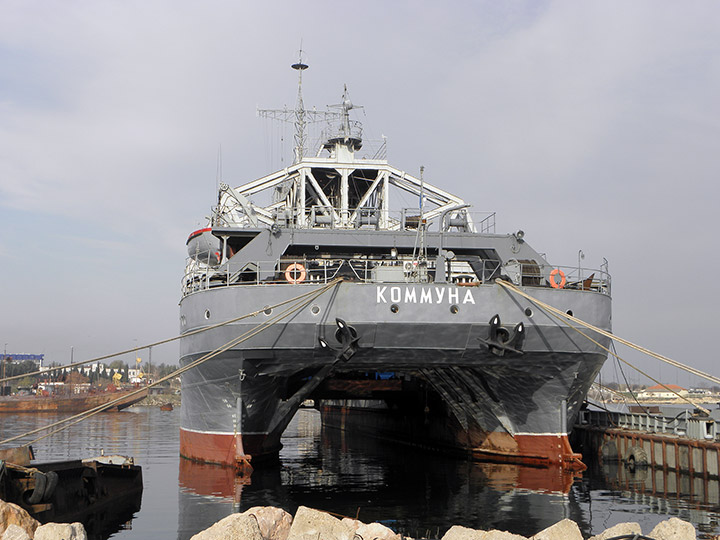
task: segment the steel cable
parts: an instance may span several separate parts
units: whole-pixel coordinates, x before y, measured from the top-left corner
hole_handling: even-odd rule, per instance
[[[609,354],[631,367],[649,379],[665,388],[690,404],[708,414],[708,410],[686,398],[613,352],[574,326],[569,322],[574,322],[604,336],[624,344],[629,347],[649,355],[657,359],[714,382],[720,383],[720,379],[665,357],[604,330],[594,326],[539,300],[521,290],[514,285],[503,280],[497,279],[496,283],[525,298],[554,315],[558,319]]]
[[[114,404],[131,396],[138,395],[147,389],[156,386],[192,369],[260,333],[290,315],[304,308],[313,300],[340,283],[343,279],[336,279],[319,290],[304,294],[275,305],[280,306],[293,302],[297,303],[257,326],[198,359],[158,380],[122,397],[62,420],[1,441],[1,445],[62,425],[61,427],[22,445],[27,446],[61,431],[113,406]],[[268,308],[210,327],[205,327],[203,331],[225,325],[263,311]],[[192,335],[195,331],[180,337]]]
[[[103,356],[97,357],[91,359],[54,367],[4,378],[0,378],[0,383],[37,375],[44,374],[75,367],[116,357],[172,342],[187,337],[194,335],[239,321],[250,317],[254,317],[269,309],[274,309],[299,299],[300,298],[314,294],[315,290],[296,297],[255,311],[241,316],[195,330],[170,338]]]

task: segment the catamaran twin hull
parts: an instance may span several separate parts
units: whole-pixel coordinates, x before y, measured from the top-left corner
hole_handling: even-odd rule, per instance
[[[311,397],[322,411],[325,424],[341,428],[368,429],[378,436],[462,453],[474,457],[537,464],[581,465],[579,455],[573,453],[566,437],[587,391],[607,356],[600,346],[530,302],[491,282],[464,287],[456,283],[373,283],[341,282],[312,300],[300,310],[184,374],[180,444],[181,455],[192,460],[235,466],[238,462],[278,456],[281,434],[302,402]],[[185,296],[180,304],[185,333],[275,305],[324,286],[306,282],[227,286],[205,289]],[[611,297],[600,292],[544,287],[522,287],[528,294],[598,327],[610,330]],[[271,322],[287,306],[280,306],[253,317],[185,337],[181,345],[181,365],[187,365],[265,323]],[[607,338],[597,338],[597,342],[607,347]]]

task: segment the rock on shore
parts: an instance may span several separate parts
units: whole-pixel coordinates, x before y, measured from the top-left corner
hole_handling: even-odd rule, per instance
[[[279,508],[269,507],[255,507],[239,514],[233,514],[216,523],[211,527],[193,536],[190,540],[319,540],[404,540],[399,534],[378,523],[367,524],[350,518],[339,518],[325,512],[300,506],[294,517]],[[446,532],[441,540],[584,540],[577,524],[571,520],[565,519],[537,533],[529,538],[508,532],[494,530],[488,531],[478,530],[455,525]],[[696,540],[696,531],[692,524],[676,518],[671,518],[657,525],[647,536],[656,540]],[[588,540],[604,540],[626,534],[642,534],[639,523],[621,523]]]
[[[42,525],[18,505],[0,500],[0,540],[87,540],[87,535],[83,525],[78,522],[70,524],[64,523],[50,523]]]
[[[390,529],[378,523],[367,524],[351,518],[339,518],[325,512],[300,506],[294,516],[279,508],[271,507],[254,507],[242,513],[232,514],[205,530],[193,536],[191,540],[319,540],[406,540]],[[41,525],[19,506],[0,500],[0,540],[87,540],[86,531],[81,523],[52,523]],[[696,540],[696,532],[693,525],[677,518],[671,518],[658,524],[647,536],[655,540]],[[492,530],[488,531],[478,530],[455,525],[446,532],[441,540],[528,540],[526,537],[503,531]],[[565,519],[531,536],[529,540],[584,540],[576,522]],[[588,540],[605,540],[625,534],[642,534],[639,523],[621,523]]]

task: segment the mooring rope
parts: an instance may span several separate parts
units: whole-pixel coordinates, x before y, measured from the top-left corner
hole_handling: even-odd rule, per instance
[[[313,294],[317,291],[311,291],[298,296],[241,316],[218,323],[200,328],[186,333],[159,341],[91,359],[53,367],[49,367],[45,369],[4,378],[0,378],[0,383],[37,375],[46,374],[108,359],[169,343],[187,337],[230,324],[234,323],[249,317],[254,317],[267,310],[272,310],[299,299]]]
[[[631,367],[649,379],[663,387],[685,401],[708,414],[708,410],[692,401],[633,365],[574,326],[569,322],[574,322],[604,336],[624,344],[629,347],[649,355],[653,357],[694,374],[705,378],[711,381],[720,383],[720,379],[663,356],[615,335],[566,313],[526,293],[507,281],[498,279],[496,282],[507,289],[525,298],[554,315],[568,326],[617,359]]]
[[[604,396],[602,396],[602,390],[605,390],[618,396],[624,401],[626,406],[632,406],[629,401],[626,395],[622,393],[597,382],[593,382],[592,386],[596,387],[600,391],[603,402],[605,404]],[[670,421],[666,421],[664,416],[649,412],[648,408],[635,399],[634,398],[635,403],[644,411],[644,414],[651,418],[659,420],[666,424],[670,424],[676,421],[677,417]],[[585,402],[598,407],[608,412],[621,412],[619,411],[611,411],[605,407],[604,407],[592,402],[586,398]],[[684,414],[684,412],[680,414]]]
[[[635,393],[632,389],[627,377],[623,369],[622,364],[618,359],[617,355],[617,351],[614,342],[611,342],[612,350],[616,360],[616,364],[619,369],[621,375],[632,398],[635,403],[643,409],[648,416],[652,416],[648,409],[644,405],[640,403]],[[624,400],[626,404],[630,404],[626,396]]]
[[[57,426],[63,426],[22,445],[28,446],[95,415],[130,397],[138,395],[147,390],[190,370],[264,331],[288,316],[301,310],[316,298],[342,282],[342,277],[329,283],[320,289],[303,294],[275,305],[280,306],[293,302],[297,302],[278,314],[268,319],[257,326],[198,359],[158,380],[121,397],[83,412],[59,421],[1,441],[1,445],[50,429]],[[180,337],[187,337],[198,332],[192,331]],[[253,314],[232,319],[232,321],[240,320]],[[216,328],[229,323],[229,320],[221,324],[212,326]],[[253,313],[258,314],[269,308],[264,308]]]
[[[621,397],[626,399],[627,396],[626,396],[621,392],[613,389],[602,384],[597,382],[593,382],[592,385],[593,386],[597,387],[600,391],[605,390],[609,392],[617,395]]]

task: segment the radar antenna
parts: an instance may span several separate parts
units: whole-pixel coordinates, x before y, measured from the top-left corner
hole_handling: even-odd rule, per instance
[[[340,109],[338,115],[341,122],[339,128],[340,131],[338,135],[329,139],[329,143],[342,142],[346,144],[351,143],[355,150],[359,150],[362,146],[362,128],[360,122],[354,122],[350,120],[349,111],[355,109],[361,109],[365,107],[353,104],[349,96],[347,85],[344,85],[344,90],[341,104],[331,105],[327,107]]]
[[[298,72],[298,96],[295,110],[286,108],[280,109],[257,109],[258,116],[295,124],[295,136],[294,163],[301,162],[305,155],[307,138],[306,131],[308,123],[323,121],[328,122],[339,120],[342,122],[341,129],[344,137],[354,141],[357,137],[356,149],[360,147],[360,137],[361,129],[358,122],[349,121],[349,110],[360,107],[352,104],[349,100],[346,87],[343,96],[343,104],[338,106],[343,110],[337,112],[331,111],[305,110],[302,93],[302,72],[310,66],[302,60],[303,52],[300,48],[298,61],[290,66]]]
[[[290,66],[298,72],[298,95],[295,113],[295,126],[296,130],[295,137],[295,162],[297,163],[303,160],[305,145],[305,112],[302,94],[302,72],[310,66],[302,61],[302,48],[300,48],[298,62]]]

